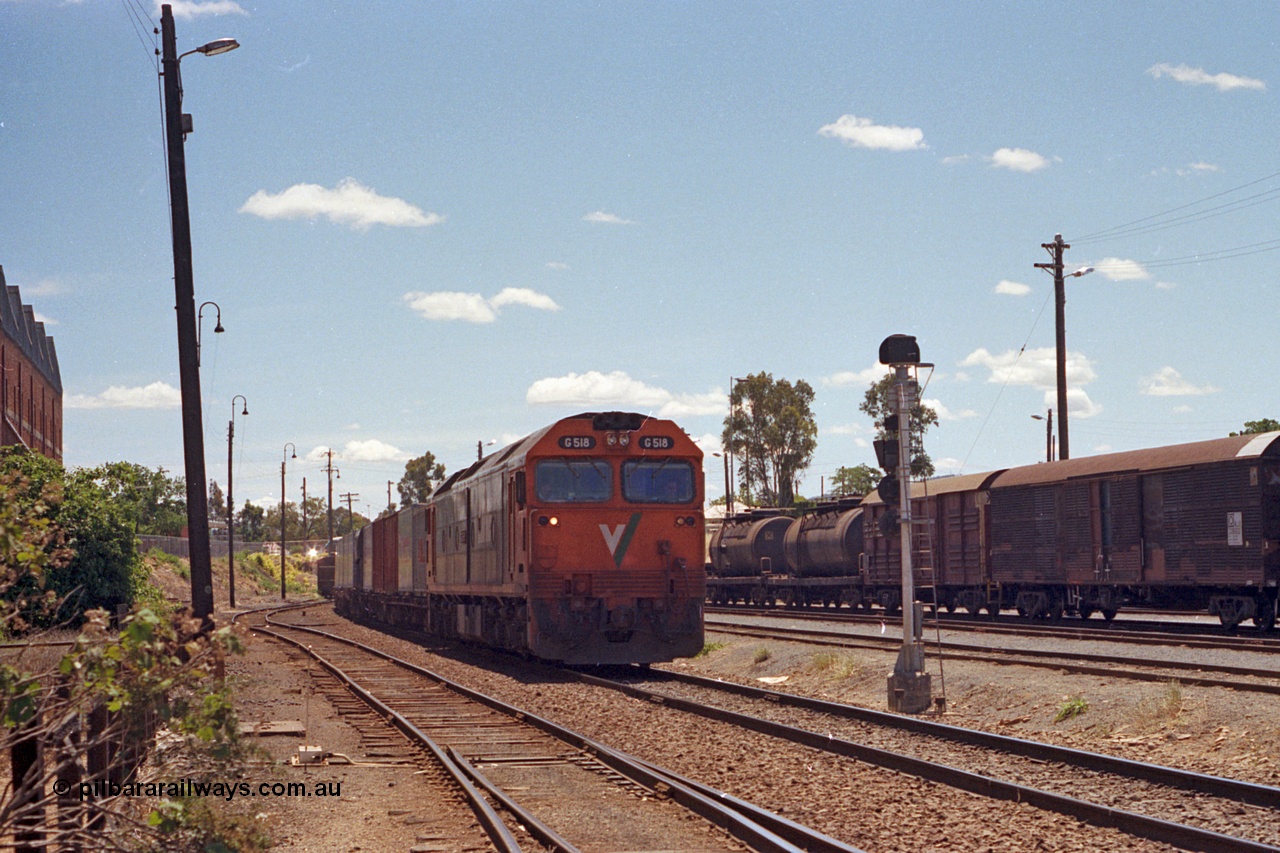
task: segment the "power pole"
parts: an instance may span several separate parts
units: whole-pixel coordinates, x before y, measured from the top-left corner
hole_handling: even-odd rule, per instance
[[[328,541],[326,549],[326,553],[330,555],[334,555],[333,504],[333,483],[334,475],[337,471],[332,464],[333,450],[329,449],[326,454],[327,458],[327,463],[325,469],[328,479],[328,503],[327,526]]]
[[[352,503],[354,499],[359,497],[359,493],[347,493],[339,496],[348,503],[349,523],[349,533],[354,531],[354,525]]]
[[[387,506],[388,512],[391,508],[392,504],[391,493],[391,489],[394,481],[388,480],[387,483]]]
[[[307,491],[306,478],[304,477],[302,481],[302,529],[300,537],[304,542],[305,547],[305,541],[308,537],[308,521],[306,501],[307,499]]]
[[[1059,458],[1063,460],[1069,459],[1069,449],[1067,403],[1065,325],[1065,286],[1063,269],[1064,251],[1071,246],[1064,242],[1061,234],[1056,234],[1053,242],[1042,245],[1050,254],[1053,259],[1051,263],[1036,263],[1035,267],[1051,272],[1054,277],[1055,298],[1056,370],[1059,447]]]

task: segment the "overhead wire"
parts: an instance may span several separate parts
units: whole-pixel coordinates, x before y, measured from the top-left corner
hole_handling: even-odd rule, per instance
[[[1032,326],[1027,335],[1013,362],[1006,373],[1005,380],[988,410],[976,434],[972,445],[960,465],[960,471],[963,472],[996,408],[1004,392],[1011,380],[1014,368],[1023,355],[1036,329],[1050,298],[1054,295],[1051,290],[1035,316]]]
[[[1125,236],[1127,232],[1137,226],[1154,230],[1165,227],[1169,227],[1188,217],[1196,217],[1202,214],[1189,214],[1168,221],[1168,225],[1161,223],[1152,223],[1149,227],[1142,224],[1191,208],[1269,180],[1280,177],[1280,171],[1233,188],[1144,217],[1099,231],[1073,238],[1068,241],[1073,244],[1079,244],[1113,239],[1119,236]],[[1242,202],[1280,193],[1279,189],[1261,193],[1202,212],[1204,214],[1219,210],[1225,213]]]

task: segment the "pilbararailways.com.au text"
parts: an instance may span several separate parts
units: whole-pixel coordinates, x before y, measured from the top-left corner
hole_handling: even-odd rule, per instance
[[[72,784],[60,779],[53,784],[55,794],[62,797],[75,792],[81,801],[119,797],[216,797],[229,801],[237,797],[341,797],[341,782],[266,782],[255,785],[248,782],[212,782],[184,779],[179,781],[115,783],[102,780]]]

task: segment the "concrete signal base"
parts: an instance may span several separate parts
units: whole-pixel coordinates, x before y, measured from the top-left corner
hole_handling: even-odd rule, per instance
[[[925,672],[910,672],[900,673],[896,672],[888,676],[887,682],[888,690],[888,705],[890,711],[909,714],[921,713],[929,709],[932,703],[931,684],[931,675]]]

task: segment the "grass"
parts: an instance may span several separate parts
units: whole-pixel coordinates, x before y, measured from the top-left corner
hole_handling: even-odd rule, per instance
[[[769,660],[772,656],[770,650],[764,647],[760,647],[755,650],[753,657],[753,662],[756,664],[761,664]]]
[[[694,657],[699,658],[707,656],[714,652],[727,647],[728,643],[724,642],[706,642],[703,647]]]
[[[821,672],[831,672],[838,678],[848,678],[859,670],[858,662],[853,656],[835,652],[826,651],[815,653],[810,661],[814,670]]]
[[[156,562],[168,565],[177,575],[185,580],[190,580],[190,571],[189,562],[156,548],[151,548],[144,556]]]
[[[236,564],[242,576],[254,583],[258,592],[267,594],[280,589],[280,562],[277,556],[254,552],[239,558]],[[305,566],[305,561],[291,557],[287,562],[286,591],[295,594],[312,594],[316,592],[314,576],[300,566]]]
[[[1054,720],[1055,723],[1071,719],[1075,717],[1080,716],[1087,712],[1089,707],[1088,703],[1083,697],[1075,696],[1068,698],[1062,703]]]

